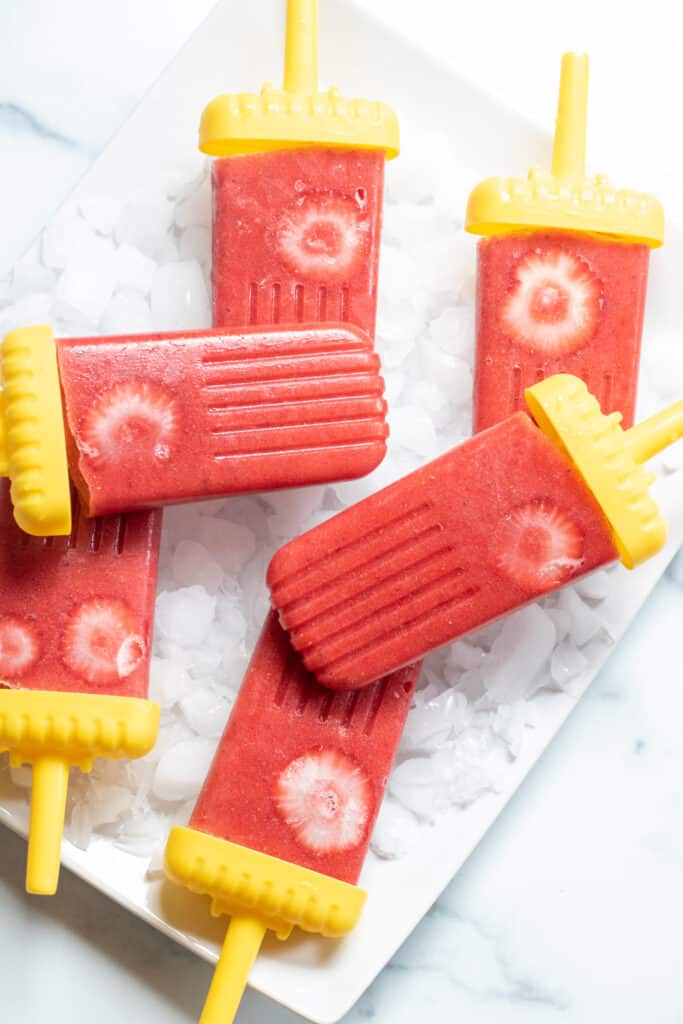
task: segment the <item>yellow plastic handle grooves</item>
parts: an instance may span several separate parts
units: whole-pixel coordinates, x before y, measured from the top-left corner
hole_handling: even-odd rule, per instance
[[[683,399],[666,408],[660,412],[630,428],[625,434],[626,445],[634,461],[638,463],[645,462],[683,437]]]
[[[287,7],[284,77],[284,90],[290,93],[316,93],[318,86],[318,5],[317,0],[288,0]]]
[[[4,404],[2,394],[0,394],[0,477],[9,477],[9,469],[5,422],[5,417]]]
[[[32,894],[51,895],[56,892],[59,877],[61,849],[69,774],[69,765],[66,760],[57,756],[36,757],[33,763],[33,772],[31,806],[26,876],[26,890]]]
[[[558,178],[566,180],[582,180],[585,176],[586,131],[588,92],[589,62],[588,54],[568,53],[562,57],[560,84],[552,163],[552,174]]]
[[[232,1024],[248,980],[249,973],[259,951],[267,928],[263,921],[256,917],[247,915],[235,915],[231,919],[200,1020],[200,1024]]]

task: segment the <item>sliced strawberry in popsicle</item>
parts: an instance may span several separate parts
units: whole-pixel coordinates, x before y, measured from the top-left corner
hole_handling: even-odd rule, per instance
[[[0,678],[12,679],[21,677],[37,660],[39,655],[39,644],[34,630],[26,622],[11,616],[1,616],[0,621]]]
[[[501,325],[514,341],[521,345],[549,355],[565,354],[577,350],[594,336],[602,312],[603,298],[601,282],[586,261],[563,249],[536,249],[523,257],[516,266],[513,286],[500,311]]]
[[[349,277],[366,255],[369,222],[362,200],[355,201],[349,197],[338,194],[309,194],[281,212],[274,229],[274,247],[280,258],[291,271],[304,277],[328,283]]]
[[[584,537],[579,527],[566,511],[547,498],[533,500],[512,510],[505,518],[494,536],[494,563],[497,569],[523,588],[535,593],[560,586],[575,574],[582,562],[584,550]]]
[[[299,841],[310,850],[320,853],[338,852],[355,847],[365,839],[372,808],[372,797],[370,783],[362,768],[346,755],[335,749],[320,749],[306,754],[292,761],[277,777],[274,793],[275,804],[283,819],[294,831]]]
[[[170,451],[169,443],[175,431],[177,423],[176,405],[173,399],[160,388],[147,382],[131,382],[118,384],[100,396],[85,416],[77,437],[78,448],[86,455],[104,460],[113,455],[118,462],[126,452],[138,458],[146,452],[157,460],[169,459]]]
[[[133,612],[126,603],[118,599],[94,598],[81,604],[72,615],[62,638],[62,657],[71,670],[93,684],[99,685],[111,683],[129,676],[144,659],[146,651],[146,645]]]

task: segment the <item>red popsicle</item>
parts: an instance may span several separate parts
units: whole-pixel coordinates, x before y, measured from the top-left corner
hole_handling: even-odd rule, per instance
[[[167,848],[167,871],[173,880],[214,899],[213,913],[230,913],[233,919],[201,1021],[229,1023],[238,1004],[246,978],[265,931],[270,928],[286,939],[294,925],[329,936],[342,935],[354,925],[366,896],[356,886],[420,668],[411,666],[359,692],[339,695],[319,685],[304,668],[272,611],[268,616],[223,737],[187,829],[173,829]]]
[[[683,402],[626,433],[618,427],[619,415],[604,416],[581,380],[560,374],[531,388],[526,397],[538,425],[525,413],[516,414],[286,545],[274,556],[267,575],[273,601],[293,643],[320,682],[337,690],[361,686],[619,557],[630,567],[658,551],[667,531],[647,488],[652,479],[638,464],[683,432]]]
[[[56,887],[69,765],[89,770],[95,757],[141,756],[154,745],[160,709],[146,701],[161,516],[158,511],[86,520],[74,499],[71,534],[67,537],[30,537],[14,523],[7,482],[0,483],[0,680],[0,750],[9,750],[12,762],[33,764],[33,789],[26,888],[31,892],[51,893]]]
[[[56,355],[67,437],[68,470],[78,489],[87,515],[91,516],[225,495],[320,483],[365,475],[384,458],[387,429],[379,360],[368,337],[350,324],[281,329],[246,328],[230,333],[223,330],[178,334],[57,340]],[[41,372],[43,363],[55,358],[55,343],[49,327],[16,330],[4,340],[3,354],[14,360],[18,351],[34,351],[25,361],[31,372]]]
[[[203,112],[200,130],[200,150],[219,159],[213,165],[213,318],[215,326],[316,321],[349,321],[374,336],[384,170],[385,160],[397,156],[399,144],[396,114],[384,104],[359,99],[347,100],[334,88],[322,93],[317,85],[317,0],[288,0],[284,89],[264,85],[260,94],[223,95],[214,99]]]
[[[588,74],[588,58],[581,54],[564,54],[551,174],[534,167],[526,178],[491,178],[480,183],[469,197],[466,222],[468,231],[484,236],[479,244],[477,303],[477,333],[474,390],[474,431],[485,429],[524,406],[524,389],[555,373],[568,372],[582,378],[606,412],[620,410],[626,427],[633,423],[650,251],[663,243],[663,210],[655,197],[627,190],[615,190],[601,174],[589,179],[584,171]]]

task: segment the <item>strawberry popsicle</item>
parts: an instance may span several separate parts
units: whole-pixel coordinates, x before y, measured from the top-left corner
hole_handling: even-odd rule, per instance
[[[13,764],[32,763],[33,783],[26,889],[36,893],[52,893],[56,890],[69,766],[76,765],[88,772],[95,757],[140,757],[153,747],[158,725],[159,708],[146,700],[161,514],[157,511],[88,520],[79,513],[78,499],[74,498],[71,534],[67,537],[34,538],[21,531],[13,520],[7,481],[0,483],[0,751],[8,750]]]
[[[3,363],[41,373],[44,366],[57,364],[50,394],[63,408],[62,444],[66,443],[65,464],[78,489],[86,514],[91,516],[231,494],[320,483],[360,476],[372,470],[384,457],[387,429],[379,360],[367,335],[349,324],[276,329],[250,328],[179,334],[54,340],[49,326],[20,329],[7,336],[3,345]],[[29,532],[47,532],[44,519],[19,514],[18,521]],[[12,396],[5,398],[6,437],[10,440]],[[67,472],[60,481],[64,503],[68,502]],[[57,426],[50,424],[49,438],[54,447]],[[12,492],[21,503],[21,483]],[[35,474],[28,481],[29,492],[35,487]]]
[[[667,529],[647,488],[653,479],[639,464],[683,434],[683,402],[626,432],[619,427],[619,413],[604,415],[582,381],[569,375],[556,375],[527,390],[527,401],[534,420],[521,411],[286,545],[273,558],[267,575],[274,605],[308,668],[329,688],[346,689],[365,684],[619,557],[630,568],[652,555],[663,545]]]
[[[213,319],[215,326],[320,321],[349,321],[374,336],[384,170],[385,160],[397,156],[399,145],[398,124],[394,112],[384,104],[342,97],[337,89],[319,92],[317,82],[317,0],[288,0],[284,84],[282,91],[265,84],[260,94],[219,95],[204,110],[200,128],[200,150],[219,159],[213,163]]]
[[[319,685],[305,669],[272,611],[268,616],[234,708],[187,829],[174,828],[166,850],[166,870],[172,880],[213,898],[213,914],[231,913],[232,920],[201,1022],[227,1024],[233,1019],[250,968],[267,928],[286,940],[294,926],[329,936],[343,935],[355,925],[366,896],[356,885],[419,672],[418,665],[404,669],[359,692],[339,695]]]
[[[474,393],[474,432],[493,425],[524,405],[524,389],[555,373],[568,372],[582,378],[605,412],[620,410],[626,428],[633,423],[650,250],[663,242],[663,211],[653,196],[612,188],[603,174],[589,179],[585,173],[585,142],[588,75],[588,57],[580,54],[566,54],[563,58],[551,175],[534,167],[526,179],[491,178],[479,183],[468,199],[466,230],[483,236],[478,251],[477,328]]]

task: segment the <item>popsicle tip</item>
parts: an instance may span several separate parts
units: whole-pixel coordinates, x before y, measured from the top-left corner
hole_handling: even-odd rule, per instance
[[[66,758],[52,755],[37,757],[33,763],[33,777],[25,888],[28,893],[39,895],[53,895],[57,889],[60,870],[61,850],[69,772],[69,764]]]
[[[562,56],[556,124],[552,163],[552,172],[555,177],[562,179],[582,179],[585,175],[585,158],[589,61],[587,53],[569,52]]]

